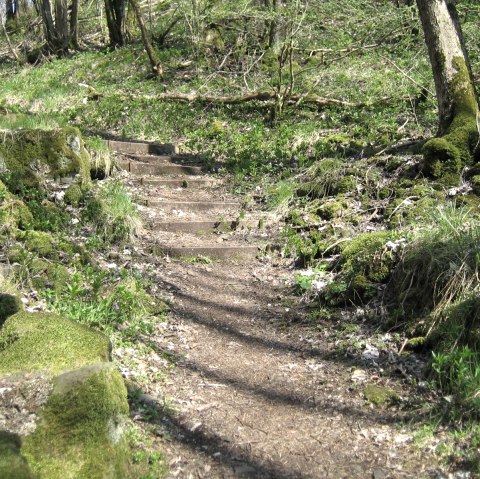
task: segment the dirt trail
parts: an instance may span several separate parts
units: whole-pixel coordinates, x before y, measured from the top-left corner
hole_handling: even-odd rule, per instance
[[[370,406],[352,380],[353,363],[335,354],[330,343],[322,338],[322,331],[290,323],[293,313],[280,305],[284,292],[282,277],[286,270],[268,263],[225,263],[206,266],[173,262],[171,266],[172,285],[176,290],[176,301],[170,325],[173,336],[156,338],[158,346],[175,352],[176,366],[164,391],[175,413],[159,419],[167,439],[164,444],[170,459],[170,477],[193,478],[368,478],[431,477],[435,475],[435,462],[412,444],[410,434],[402,430],[396,413]],[[368,375],[374,377],[378,371],[372,370]]]
[[[345,355],[335,350],[335,326],[327,321],[313,325],[301,320],[298,305],[291,301],[285,281],[293,273],[284,260],[271,256],[258,259],[225,259],[208,264],[182,260],[157,259],[155,264],[160,288],[172,294],[173,306],[169,323],[158,325],[157,333],[150,338],[157,352],[149,361],[150,366],[158,364],[155,358],[168,356],[176,366],[162,384],[146,384],[143,404],[155,412],[140,418],[155,428],[160,448],[167,453],[170,470],[167,477],[186,478],[369,478],[438,477],[438,466],[432,455],[413,444],[411,430],[405,425],[412,417],[399,406],[391,407],[375,406],[365,400],[364,389],[367,384],[387,385],[403,396],[410,392],[401,376],[390,377],[374,362]],[[158,234],[153,226],[144,239],[146,243],[156,241]],[[158,193],[146,184],[141,193],[158,197]],[[180,191],[179,195],[193,199],[197,193]],[[201,241],[217,241],[203,237]],[[161,211],[161,205],[152,209]],[[177,242],[181,235],[171,239]]]

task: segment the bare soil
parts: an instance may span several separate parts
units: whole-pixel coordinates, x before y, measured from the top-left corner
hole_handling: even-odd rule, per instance
[[[431,449],[414,445],[414,434],[425,396],[421,391],[423,361],[414,355],[399,355],[400,345],[388,334],[371,332],[360,311],[340,311],[340,320],[324,319],[309,322],[305,307],[289,285],[294,274],[291,262],[273,254],[249,261],[227,260],[209,263],[148,257],[148,244],[158,241],[158,231],[145,231],[140,251],[144,270],[154,274],[157,288],[169,297],[172,307],[169,322],[157,324],[156,333],[146,340],[154,351],[134,363],[143,371],[143,390],[133,406],[134,421],[155,434],[158,448],[166,452],[170,478],[400,478],[445,477]],[[391,395],[387,401],[366,400],[367,386],[375,386]],[[118,349],[115,353],[125,365],[128,351]],[[348,334],[343,323],[354,324],[355,333]],[[196,239],[200,243],[215,242],[215,237]],[[125,366],[124,375],[129,378],[131,371]],[[149,193],[146,185],[140,194]]]

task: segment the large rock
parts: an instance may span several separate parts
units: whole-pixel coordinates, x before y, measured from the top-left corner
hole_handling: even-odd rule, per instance
[[[50,313],[30,313],[20,312],[7,318],[0,332],[0,478],[77,479],[129,478],[128,447],[123,433],[128,412],[127,393],[122,377],[110,361],[110,342],[104,335],[79,324]]]
[[[79,183],[88,182],[90,178],[90,158],[78,129],[70,127],[65,128],[47,131],[37,130],[14,131],[2,136],[0,140],[0,174],[6,178],[11,191],[18,191],[25,187],[37,187],[43,185],[47,179]]]

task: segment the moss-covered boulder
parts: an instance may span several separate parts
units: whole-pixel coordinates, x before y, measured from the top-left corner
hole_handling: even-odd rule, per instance
[[[26,437],[22,451],[35,474],[44,479],[62,479],[66,477],[82,479],[114,479],[128,477],[128,461],[127,446],[124,435],[125,419],[128,412],[127,392],[122,377],[112,364],[99,363],[62,374],[55,379],[52,393],[40,414],[40,419],[34,433]]]
[[[13,245],[9,248],[8,255],[11,260],[25,256],[26,252],[31,253],[40,257],[52,260],[56,260],[60,258],[71,259],[76,255],[84,263],[88,262],[89,258],[87,252],[80,246],[47,232],[31,230],[17,233],[16,239],[23,244],[23,247],[18,245]]]
[[[68,187],[65,191],[64,197],[64,201],[67,205],[71,205],[75,207],[77,207],[79,204],[83,196],[83,192],[80,186],[76,184],[73,184]]]
[[[89,155],[85,148],[79,129],[68,127],[49,131],[39,130],[14,131],[0,139],[0,173],[4,176],[11,191],[19,191],[25,188],[38,187],[43,185],[47,179],[63,180],[82,183],[90,180],[90,160]]]
[[[23,306],[20,300],[16,296],[9,294],[4,293],[0,293],[0,327],[8,317],[22,310]]]
[[[32,473],[25,458],[21,453],[21,438],[16,434],[4,431],[0,431],[0,477],[3,479],[34,479],[35,476]]]
[[[18,198],[9,191],[4,183],[0,180],[0,230],[9,234],[10,235],[15,232],[18,228],[23,229],[28,229],[33,223],[33,216],[31,212],[24,202]]]
[[[128,411],[127,392],[122,377],[110,361],[110,341],[102,334],[54,314],[21,312],[7,318],[0,332],[0,387],[6,385],[7,394],[0,396],[0,417],[5,417],[1,427],[8,432],[0,435],[0,477],[48,479],[97,479],[130,477],[128,447],[124,434]],[[16,471],[14,476],[6,475],[8,471]],[[17,404],[23,404],[20,411]]]
[[[58,292],[64,289],[68,285],[71,278],[71,275],[66,267],[59,263],[45,260],[40,258],[34,258],[31,263],[29,269],[30,282],[33,287],[38,290],[50,289]]]
[[[59,316],[49,313],[29,313],[21,312],[7,318],[0,332],[0,346],[3,342],[4,347],[0,349],[0,374],[12,374],[17,372],[47,369],[53,373],[74,369],[101,361],[109,361],[110,355],[110,344],[108,339],[102,334],[92,330],[83,325],[67,320]]]

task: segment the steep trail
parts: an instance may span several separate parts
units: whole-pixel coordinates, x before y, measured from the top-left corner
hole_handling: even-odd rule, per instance
[[[378,366],[347,357],[335,349],[335,332],[328,321],[311,326],[300,320],[301,315],[285,284],[293,272],[284,260],[274,255],[258,255],[275,234],[276,226],[250,205],[241,221],[246,227],[236,226],[235,231],[213,232],[194,228],[197,223],[228,225],[238,217],[238,205],[242,200],[227,193],[222,182],[194,170],[176,170],[175,176],[160,177],[163,173],[139,165],[156,163],[152,154],[150,159],[126,167],[131,173],[128,179],[139,196],[145,199],[144,215],[149,226],[143,239],[144,246],[161,255],[156,264],[160,288],[170,292],[174,301],[169,324],[160,324],[151,342],[157,354],[148,359],[150,368],[158,364],[158,356],[169,357],[176,366],[161,385],[146,385],[141,401],[151,412],[140,419],[155,428],[160,448],[167,453],[170,470],[167,477],[188,478],[370,478],[437,477],[438,466],[433,456],[413,444],[411,431],[404,423],[412,418],[399,407],[375,407],[366,401],[362,390],[367,383],[387,385],[401,394],[408,394],[408,388],[399,377],[382,376]],[[198,211],[187,202],[225,203],[225,209],[208,208]],[[267,225],[265,230],[252,227],[260,216]],[[183,204],[174,208],[162,209],[162,202]],[[179,260],[164,257],[166,253],[187,258]],[[355,378],[355,370],[364,373],[359,383]],[[192,171],[201,184],[193,184]],[[210,263],[205,256],[219,259]],[[168,232],[161,227],[170,224]],[[167,161],[174,163],[174,156]]]

